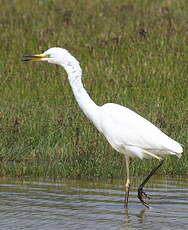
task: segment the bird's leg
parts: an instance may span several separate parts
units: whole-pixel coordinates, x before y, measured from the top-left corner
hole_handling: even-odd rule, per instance
[[[147,198],[149,198],[145,192],[144,193],[143,188],[148,181],[151,177],[163,163],[164,161],[165,160],[161,158],[154,154],[147,151],[144,151],[144,153],[145,153],[153,157],[154,157],[160,161],[160,162],[149,174],[142,183],[139,187],[138,190],[138,197],[142,204],[146,206],[148,209],[149,207],[149,206],[143,199],[144,195]]]
[[[128,201],[129,193],[130,185],[130,181],[129,166],[129,159],[130,158],[126,157],[126,165],[127,177],[125,187],[125,196],[124,207],[127,208],[128,206]]]

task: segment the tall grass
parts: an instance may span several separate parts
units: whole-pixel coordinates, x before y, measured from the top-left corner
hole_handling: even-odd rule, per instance
[[[187,75],[188,45],[187,41],[188,5],[186,0],[171,1],[163,0],[121,0],[117,1],[97,0],[71,0],[35,0],[31,1],[19,0],[12,1],[0,0],[0,70],[0,175],[24,176],[73,177],[89,176],[110,177],[121,176],[125,174],[124,156],[115,152],[81,112],[74,99],[68,83],[66,74],[61,67],[40,63],[21,63],[21,56],[41,52],[53,46],[60,46],[68,49],[80,60],[84,75],[83,78],[84,84],[94,101],[98,104],[109,102],[114,102],[122,104],[132,109],[151,121],[169,135],[184,145],[184,156],[179,160],[173,157],[167,157],[166,162],[159,172],[163,174],[186,174],[188,170],[187,137],[187,122],[186,111],[188,98],[187,93]],[[156,164],[156,160],[142,160],[134,159],[131,165],[132,175],[143,174]]]

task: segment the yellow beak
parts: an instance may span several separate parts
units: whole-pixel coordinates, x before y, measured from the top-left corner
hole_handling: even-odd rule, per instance
[[[23,56],[24,60],[23,58],[23,61],[41,61],[41,59],[49,57],[47,56],[49,55],[41,54],[37,54],[35,55]]]

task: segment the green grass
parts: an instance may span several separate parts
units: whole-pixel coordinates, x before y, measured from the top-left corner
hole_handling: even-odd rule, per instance
[[[74,1],[66,0],[35,0],[31,1],[21,0],[12,1],[0,0],[0,39],[1,43],[0,50],[0,175],[24,176],[69,177],[113,177],[125,175],[125,164],[123,155],[115,152],[82,113],[75,101],[68,83],[66,74],[61,67],[42,63],[24,63],[20,61],[22,55],[39,53],[53,46],[60,46],[66,48],[80,60],[84,75],[83,79],[85,87],[95,102],[100,105],[109,102],[120,103],[132,109],[151,121],[169,135],[184,145],[184,155],[179,161],[174,157],[167,157],[164,165],[160,170],[160,174],[187,174],[188,170],[187,138],[188,132],[186,111],[188,98],[187,93],[188,73],[187,69],[188,51],[187,37],[188,9],[187,0],[176,0],[172,1],[158,0],[122,0],[118,1],[96,0],[91,1],[85,0]],[[145,160],[133,159],[131,166],[132,175],[144,174],[156,164],[156,160]]]

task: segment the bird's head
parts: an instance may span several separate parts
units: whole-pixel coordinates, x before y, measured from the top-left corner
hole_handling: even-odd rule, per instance
[[[24,58],[23,61],[45,61],[49,63],[57,64],[62,66],[65,67],[68,65],[71,65],[75,63],[79,64],[79,62],[65,49],[58,47],[54,47],[47,50],[41,54],[38,54],[26,56],[22,57]]]

